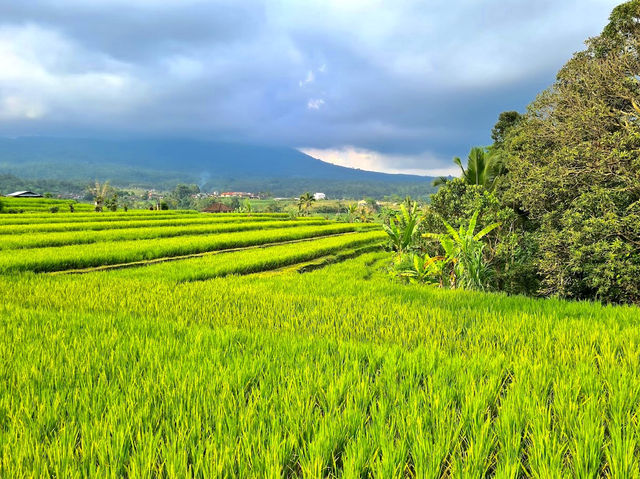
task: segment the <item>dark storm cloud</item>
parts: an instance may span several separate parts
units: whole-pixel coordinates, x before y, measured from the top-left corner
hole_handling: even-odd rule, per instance
[[[390,170],[431,170],[449,167],[451,155],[464,155],[471,145],[488,143],[490,130],[500,110],[524,108],[538,92],[553,81],[554,74],[587,37],[598,34],[616,0],[525,1],[521,0],[350,1],[340,0],[277,1],[109,0],[33,0],[0,3],[0,119],[6,134],[167,135],[271,143],[305,148],[324,159],[362,167]]]

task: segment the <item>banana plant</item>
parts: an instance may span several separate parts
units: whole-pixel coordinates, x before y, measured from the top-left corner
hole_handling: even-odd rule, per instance
[[[447,221],[442,220],[448,233],[444,234],[426,233],[422,237],[437,239],[445,252],[445,257],[452,265],[452,287],[459,287],[463,289],[485,290],[491,271],[483,255],[485,244],[480,240],[500,225],[500,223],[492,223],[477,233],[475,231],[479,211],[476,211],[472,217],[467,228],[461,225],[457,232]]]
[[[383,228],[388,235],[393,249],[400,255],[406,252],[411,246],[415,235],[420,224],[421,220],[418,210],[418,206],[415,201],[409,210],[403,203],[401,206],[401,212],[396,214],[394,218],[391,220],[389,225],[383,224]]]
[[[428,284],[437,285],[441,287],[446,287],[446,266],[449,261],[445,256],[440,256],[432,257],[427,254],[421,256],[415,253],[412,258],[412,266],[399,272],[399,276],[406,278],[412,283]]]

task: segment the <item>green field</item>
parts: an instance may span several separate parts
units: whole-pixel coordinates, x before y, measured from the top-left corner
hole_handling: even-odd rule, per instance
[[[314,218],[291,220],[288,215],[208,215],[185,212],[129,212],[0,215],[0,477],[368,477],[471,478],[640,477],[640,312],[637,308],[525,298],[394,283],[385,270],[391,255],[380,248],[386,236],[376,225],[341,224]]]
[[[93,205],[85,203],[79,203],[74,200],[43,198],[24,198],[2,197],[0,200],[4,206],[4,208],[10,212],[17,213],[32,213],[45,212],[50,213],[52,208],[57,212],[70,212],[70,206],[71,204],[76,212],[88,212],[94,209]]]

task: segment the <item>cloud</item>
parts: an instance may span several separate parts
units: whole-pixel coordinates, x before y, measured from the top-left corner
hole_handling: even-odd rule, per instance
[[[5,121],[29,119],[29,120],[46,119],[65,121],[75,118],[82,121],[135,108],[136,104],[144,95],[145,87],[132,76],[129,66],[103,55],[97,56],[76,45],[56,32],[33,25],[22,27],[0,26],[0,83],[0,117]]]
[[[309,99],[307,103],[307,108],[310,109],[314,110],[318,110],[325,104],[325,100],[320,98],[318,99]]]
[[[303,2],[263,0],[92,0],[31,0],[27,2],[0,2],[0,113],[4,134],[124,135],[167,135],[283,145],[303,145],[319,150],[339,152],[355,165],[370,164],[372,168],[432,170],[446,167],[451,155],[465,156],[471,146],[488,143],[491,128],[501,110],[524,109],[539,91],[552,82],[558,69],[582,44],[583,40],[600,32],[617,0],[484,0],[407,0],[400,2],[377,0],[310,0]]]
[[[402,173],[429,176],[458,176],[460,172],[457,166],[447,165],[433,154],[429,152],[413,155],[401,155],[383,154],[379,152],[351,146],[346,146],[336,149],[298,148],[299,150],[313,157],[335,165],[352,167],[365,170],[389,173]]]
[[[311,83],[314,81],[315,77],[313,71],[309,70],[305,79],[300,81],[299,84],[300,87],[302,87],[309,83]]]

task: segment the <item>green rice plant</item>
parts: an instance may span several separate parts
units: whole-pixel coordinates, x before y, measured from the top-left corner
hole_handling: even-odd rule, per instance
[[[249,216],[245,214],[240,214],[228,213],[223,215],[209,214],[200,214],[196,212],[182,211],[150,211],[141,213],[142,209],[125,212],[111,212],[80,214],[74,213],[62,213],[54,215],[48,213],[47,215],[37,214],[4,215],[0,217],[0,225],[44,225],[54,223],[86,223],[88,218],[93,222],[110,222],[115,219],[133,221],[144,221],[158,219],[191,218],[207,218],[211,221],[231,221],[239,218],[246,219],[250,218],[281,219],[287,218],[281,214],[273,214],[261,213]]]
[[[336,224],[296,227],[296,223],[291,223],[291,227],[271,230],[258,230],[239,232],[223,233],[212,235],[187,235],[176,237],[120,241],[116,243],[106,242],[100,243],[25,249],[17,251],[7,250],[0,251],[0,272],[30,271],[39,272],[49,272],[114,264],[135,262],[167,257],[195,254],[211,251],[310,238],[354,231],[362,228],[355,225]]]
[[[0,250],[51,247],[69,245],[76,245],[93,243],[175,237],[187,235],[204,235],[228,232],[258,230],[329,224],[326,220],[320,219],[309,220],[297,222],[283,221],[256,221],[220,222],[177,224],[170,223],[164,226],[151,225],[148,227],[122,228],[82,231],[48,232],[13,234],[8,238],[2,238],[0,245]]]
[[[0,251],[0,378],[0,477],[448,477],[639,477],[640,317],[636,308],[529,298],[391,282],[384,267],[390,261],[390,252],[371,252],[303,274],[282,271],[264,275],[241,275],[380,244],[387,234],[379,228],[342,230],[332,223],[135,241],[108,241],[82,245]],[[71,263],[105,265],[111,261],[240,244],[245,249],[115,271],[57,275],[35,274],[27,266],[59,268]]]
[[[74,222],[65,222],[14,224],[0,224],[0,235],[14,235],[28,233],[46,233],[80,231],[91,231],[138,228],[144,228],[166,226],[206,225],[240,223],[252,223],[282,221],[294,221],[285,218],[235,216],[227,215],[223,216],[203,215],[172,215],[170,216],[160,216],[152,218],[146,217],[135,217],[128,219],[115,218],[111,220],[95,221],[91,219]],[[317,224],[322,219],[316,218],[299,218],[294,222],[299,223],[312,222],[309,224]]]
[[[188,281],[203,280],[231,274],[245,274],[266,271],[342,252],[353,252],[355,248],[370,245],[380,245],[384,237],[384,233],[380,231],[371,231],[355,234],[347,234],[304,241],[293,245],[270,245],[230,252],[221,252],[195,258],[153,264],[146,266],[117,270],[108,274],[130,278],[159,278],[170,281]]]

